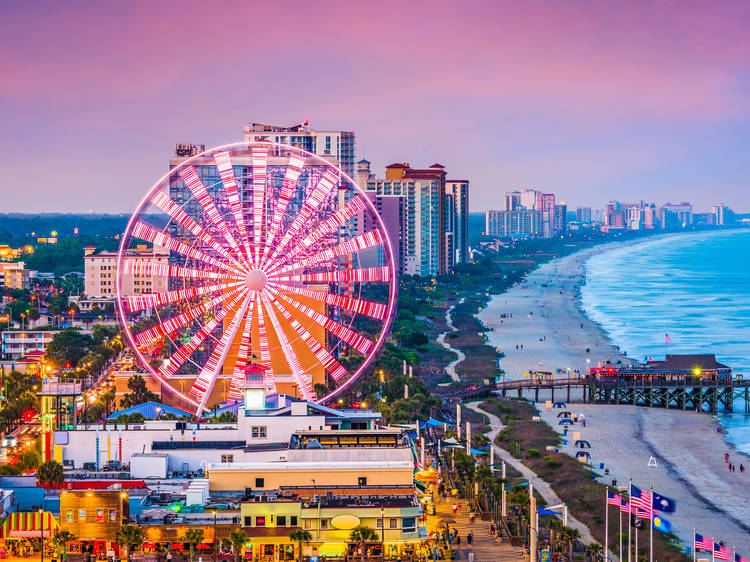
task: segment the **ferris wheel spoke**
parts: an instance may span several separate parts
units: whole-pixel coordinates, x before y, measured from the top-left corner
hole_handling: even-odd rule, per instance
[[[168,196],[162,190],[153,197],[153,202],[175,222],[184,228],[208,246],[225,258],[240,266],[242,265],[199,224]]]
[[[282,275],[287,272],[292,271],[322,263],[339,257],[368,249],[383,243],[379,231],[373,230],[345,241],[335,246],[330,247],[300,261],[284,267],[277,271],[272,270],[267,273],[272,278],[276,275]]]
[[[231,271],[239,273],[237,269],[220,260],[208,255],[201,251],[191,246],[180,241],[169,235],[159,231],[150,225],[139,220],[133,228],[133,236],[163,247],[187,257],[198,260],[223,270]]]
[[[279,305],[277,297],[270,298],[271,303],[276,309],[290,324],[305,345],[325,368],[334,380],[338,381],[349,373],[314,336],[285,308]]]
[[[249,357],[251,353],[250,348],[255,298],[251,298],[248,307],[241,335],[237,354],[233,369],[232,380],[228,394],[228,398],[233,399],[237,399],[242,398],[242,393],[239,386],[245,381],[245,370],[247,366]]]
[[[275,281],[283,281],[309,283],[357,283],[386,282],[390,280],[388,266],[379,266],[377,267],[352,269],[346,270],[339,270],[301,274],[294,274],[280,275],[274,278]]]
[[[258,333],[259,339],[258,344],[258,348],[260,355],[260,363],[266,367],[264,375],[264,380],[268,382],[269,386],[275,389],[275,378],[274,374],[267,329],[263,309],[260,298],[261,292],[256,292],[255,299],[255,308],[258,319]]]
[[[125,260],[122,270],[124,274],[151,276],[158,276],[174,278],[188,279],[192,281],[199,280],[220,280],[226,282],[244,279],[244,277],[237,274],[231,273],[215,271],[207,269],[198,269],[188,268],[162,263],[145,262],[129,260]]]
[[[231,308],[237,305],[242,297],[241,293],[231,301],[215,316],[211,319],[203,326],[183,345],[178,348],[171,357],[169,364],[160,366],[159,371],[165,378],[171,378],[190,356],[211,334],[218,326]]]
[[[190,166],[180,170],[179,174],[189,189],[196,198],[204,210],[209,219],[236,254],[240,261],[244,261],[240,248],[233,236],[215,204],[213,199],[208,193],[202,182],[198,176],[194,167]]]
[[[252,255],[247,227],[240,197],[237,181],[233,172],[231,158],[228,152],[220,152],[213,156],[223,184],[234,220],[238,229],[244,251],[244,255],[248,261],[252,261]]]
[[[324,201],[337,181],[337,174],[330,169],[328,169],[317,183],[315,187],[303,205],[302,209],[297,214],[288,230],[283,235],[271,254],[271,260],[274,260],[278,255],[284,251],[289,243],[299,232],[305,224]]]
[[[205,365],[194,382],[190,392],[192,396],[199,400],[199,405],[196,413],[199,417],[204,408],[208,397],[215,384],[216,379],[223,365],[230,350],[232,342],[243,321],[247,308],[253,295],[247,294],[243,302],[238,311],[234,313],[228,327],[222,334],[218,342]]]
[[[294,154],[293,153],[287,166],[280,193],[274,209],[265,245],[264,244],[260,265],[262,267],[266,260],[278,234],[281,226],[281,222],[286,212],[289,202],[294,194],[301,171],[304,164],[304,158]]]
[[[207,285],[192,287],[163,292],[142,294],[133,296],[129,296],[125,298],[126,304],[129,312],[135,312],[149,308],[153,308],[176,302],[188,300],[195,297],[209,295],[221,291],[227,291],[235,288],[243,283],[239,281],[237,282]]]
[[[291,369],[298,387],[307,401],[314,401],[315,396],[310,375],[306,374],[303,369],[296,354],[289,343],[285,333],[282,328],[267,298],[264,293],[261,297],[265,306],[264,306],[272,326],[278,338],[287,361]]]
[[[273,289],[268,290],[276,296],[285,307],[291,306],[298,310],[324,328],[330,333],[346,343],[360,352],[366,355],[374,346],[374,342],[368,338],[357,333],[342,324],[315,310],[291,297],[284,295]]]
[[[387,306],[384,304],[356,298],[333,294],[327,292],[277,283],[272,283],[272,286],[283,292],[289,292],[349,311],[356,314],[362,314],[381,321],[385,318],[387,311]]]
[[[260,264],[260,251],[262,244],[265,199],[267,172],[267,166],[268,152],[267,147],[254,146],[252,151],[253,215],[253,231],[254,263]]]
[[[289,250],[281,259],[288,263],[294,256],[307,249],[323,237],[333,232],[338,228],[342,226],[349,220],[366,209],[366,205],[361,197],[355,196],[352,200],[343,207],[339,209],[332,215],[322,222],[308,235],[297,245]]]
[[[149,348],[158,340],[171,334],[190,323],[201,315],[205,314],[244,291],[241,287],[234,291],[216,296],[203,303],[197,305],[153,327],[136,334],[134,338],[138,346],[143,349]]]

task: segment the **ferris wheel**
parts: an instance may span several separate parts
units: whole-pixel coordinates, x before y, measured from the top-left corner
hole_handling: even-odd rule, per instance
[[[262,373],[261,383],[267,393],[286,394],[322,403],[346,389],[367,369],[385,340],[393,314],[397,287],[393,253],[384,223],[370,200],[346,174],[328,160],[292,146],[269,142],[244,142],[213,148],[172,162],[172,167],[147,193],[128,222],[118,253],[115,276],[118,312],[128,339],[141,365],[161,383],[161,387],[201,414],[207,407],[241,397],[247,369]]]

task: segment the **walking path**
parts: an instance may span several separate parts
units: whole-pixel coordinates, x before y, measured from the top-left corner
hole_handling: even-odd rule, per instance
[[[448,331],[442,333],[438,336],[436,341],[446,349],[456,354],[458,358],[447,365],[445,370],[454,382],[459,382],[460,378],[455,369],[457,365],[465,359],[465,354],[459,350],[452,347],[445,341]],[[453,333],[458,329],[453,325],[451,314],[456,305],[451,305],[446,312],[446,323]],[[464,303],[464,298],[460,298],[459,304]]]
[[[539,479],[535,473],[518,459],[510,455],[506,450],[496,446],[494,443],[495,439],[504,427],[498,417],[490,413],[483,410],[479,407],[480,401],[465,404],[469,409],[486,416],[489,420],[491,430],[485,434],[492,444],[496,457],[507,463],[519,472],[532,483],[534,487],[549,505],[554,505],[563,503],[561,499],[555,492],[548,483],[543,480]],[[577,529],[581,534],[582,539],[588,543],[594,542],[595,540],[587,526],[568,513],[568,526]]]
[[[441,531],[445,529],[445,521],[449,526],[451,531],[456,528],[461,539],[461,545],[459,549],[455,542],[452,546],[456,549],[457,559],[467,560],[469,549],[467,538],[469,532],[473,532],[473,540],[471,548],[475,555],[475,562],[516,561],[526,558],[521,548],[514,547],[508,542],[498,543],[493,535],[489,535],[489,523],[476,518],[474,523],[470,522],[467,500],[462,498],[456,499],[449,497],[444,503],[440,497],[436,505],[437,516],[428,516],[428,531],[437,530]],[[454,501],[462,505],[455,516],[452,512],[452,505]]]

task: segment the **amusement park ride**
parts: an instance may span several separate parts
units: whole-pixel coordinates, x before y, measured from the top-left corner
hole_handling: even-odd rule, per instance
[[[161,387],[198,413],[218,403],[240,398],[248,367],[261,374],[266,394],[288,394],[316,402],[327,401],[351,385],[365,371],[382,344],[394,311],[397,284],[390,241],[375,207],[356,183],[328,160],[291,146],[267,142],[245,142],[221,146],[187,157],[156,182],[137,207],[122,238],[117,261],[117,304],[128,340],[142,367],[161,383]],[[127,275],[138,277],[167,276],[168,291],[122,295],[123,278]],[[130,258],[130,249],[150,243],[155,254],[169,252],[169,263]]]

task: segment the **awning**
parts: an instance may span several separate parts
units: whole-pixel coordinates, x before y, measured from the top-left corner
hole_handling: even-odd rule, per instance
[[[0,529],[0,538],[32,538],[42,536],[47,537],[53,537],[60,525],[50,511],[40,512],[34,512],[13,512],[9,514],[4,524]]]
[[[324,543],[319,546],[318,551],[318,555],[323,556],[341,556],[347,553],[347,543]]]

